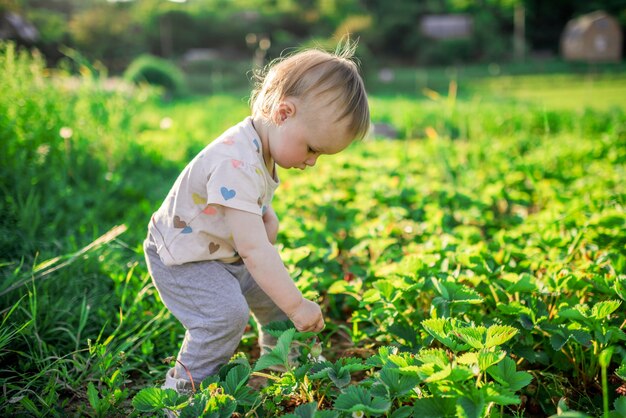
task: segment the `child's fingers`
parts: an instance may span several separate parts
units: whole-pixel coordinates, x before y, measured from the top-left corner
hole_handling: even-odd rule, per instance
[[[320,319],[317,323],[315,327],[314,332],[321,332],[325,327],[325,323],[323,319],[324,318],[320,318]]]

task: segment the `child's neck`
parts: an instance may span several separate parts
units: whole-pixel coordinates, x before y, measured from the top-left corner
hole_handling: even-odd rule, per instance
[[[274,161],[271,155],[269,141],[269,127],[262,118],[258,117],[252,117],[252,123],[253,127],[258,134],[260,138],[262,145],[263,159],[267,169],[273,178],[275,177],[275,172],[274,168],[275,166]]]

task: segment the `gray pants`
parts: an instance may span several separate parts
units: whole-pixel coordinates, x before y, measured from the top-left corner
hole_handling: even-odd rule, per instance
[[[195,382],[199,382],[206,377],[217,372],[222,365],[228,362],[237,348],[249,319],[251,310],[259,328],[273,321],[286,320],[286,316],[258,286],[243,263],[229,264],[215,261],[197,262],[168,267],[163,264],[156,251],[156,246],[149,235],[144,244],[144,250],[149,272],[163,302],[170,311],[182,324],[186,330],[185,336],[177,359],[188,368]],[[259,331],[259,342],[261,347],[274,345],[276,339]],[[175,373],[176,378],[188,379],[185,369],[177,361]]]

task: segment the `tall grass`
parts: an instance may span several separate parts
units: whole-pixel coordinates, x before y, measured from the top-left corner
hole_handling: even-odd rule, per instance
[[[95,381],[113,409],[120,407],[128,394],[123,389],[127,369],[134,367],[137,352],[147,351],[140,356],[143,361],[151,356],[146,337],[155,332],[145,333],[145,328],[163,319],[164,311],[157,306],[147,273],[136,261],[141,259],[140,238],[152,200],[149,196],[163,193],[159,176],[144,176],[156,167],[167,177],[169,164],[140,149],[135,140],[133,117],[151,93],[126,90],[108,90],[98,75],[87,73],[79,81],[62,72],[52,74],[39,54],[18,50],[13,44],[1,44],[0,51],[0,187],[4,198],[0,201],[0,307],[3,317],[0,339],[1,354],[0,383],[4,388],[0,403],[5,414],[21,410],[36,415],[63,415],[62,411],[69,408],[88,408],[82,403],[88,382]],[[156,334],[174,332],[170,322],[157,327]],[[136,225],[123,238],[119,236],[126,228],[124,224]],[[164,348],[177,338],[164,338]]]

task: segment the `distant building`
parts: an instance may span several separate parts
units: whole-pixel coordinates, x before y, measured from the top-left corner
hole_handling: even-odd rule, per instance
[[[0,13],[0,39],[12,39],[30,43],[37,41],[39,37],[39,33],[34,26],[20,15],[12,12],[6,12],[4,13]]]
[[[563,32],[561,39],[561,52],[564,59],[569,60],[577,60],[593,62],[620,61],[622,57],[622,43],[623,39],[621,29],[617,20],[601,10],[581,16],[568,22]]]
[[[472,34],[473,20],[471,16],[463,14],[447,14],[443,15],[427,15],[422,18],[420,22],[420,27],[421,33],[427,37],[435,39],[462,39],[471,37]]]

